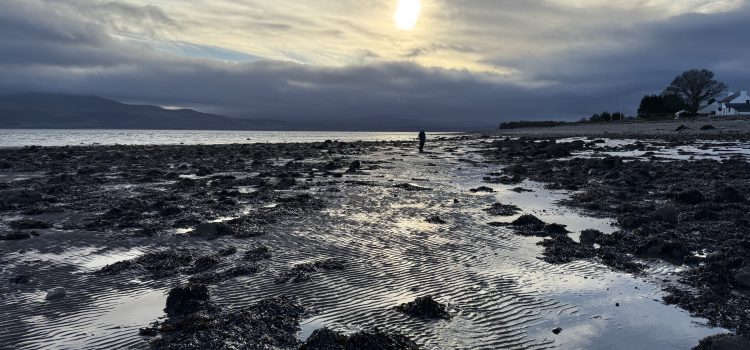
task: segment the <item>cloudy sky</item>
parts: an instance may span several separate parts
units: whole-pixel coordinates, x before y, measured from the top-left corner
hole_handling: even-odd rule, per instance
[[[428,128],[486,128],[508,119],[577,119],[605,110],[634,113],[642,94],[659,92],[681,71],[692,68],[709,68],[734,89],[750,87],[750,47],[747,43],[750,19],[750,0],[631,0],[619,2],[604,0],[125,0],[1,0],[0,5],[0,93],[35,91],[94,94],[126,101],[195,108],[234,117],[284,120],[303,125],[332,125],[343,128],[394,128],[424,125]]]

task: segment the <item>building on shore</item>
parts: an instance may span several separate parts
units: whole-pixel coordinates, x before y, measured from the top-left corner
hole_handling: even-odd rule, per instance
[[[714,100],[705,105],[700,107],[698,114],[701,116],[737,116],[739,115],[750,116],[750,97],[747,92],[747,89],[735,92],[729,92],[727,96],[723,98]]]

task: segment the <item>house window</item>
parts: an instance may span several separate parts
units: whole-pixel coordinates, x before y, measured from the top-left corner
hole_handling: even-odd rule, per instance
[[[750,104],[750,100],[746,100],[746,104]]]

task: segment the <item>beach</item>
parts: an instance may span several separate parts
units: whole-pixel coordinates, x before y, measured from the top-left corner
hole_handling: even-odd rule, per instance
[[[240,348],[321,349],[336,346],[443,349],[692,348],[707,336],[730,334],[707,342],[742,342],[747,332],[749,299],[743,273],[748,267],[747,206],[750,141],[747,121],[713,121],[605,124],[429,136],[425,153],[419,153],[413,140],[282,143],[245,143],[193,145],[102,145],[6,148],[0,156],[0,232],[2,343],[11,348],[203,348],[218,344],[246,344]]]

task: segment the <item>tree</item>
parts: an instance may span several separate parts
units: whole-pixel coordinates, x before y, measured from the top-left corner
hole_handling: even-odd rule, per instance
[[[638,116],[642,118],[667,117],[672,117],[677,112],[686,108],[685,104],[680,97],[673,94],[663,94],[661,95],[645,95],[642,99],[638,111]]]
[[[692,69],[684,72],[675,78],[671,84],[664,91],[664,95],[675,95],[680,97],[688,107],[688,111],[693,115],[697,115],[698,110],[702,102],[718,96],[721,93],[727,89],[727,85],[714,79],[715,74],[707,69],[697,70],[699,69]]]

